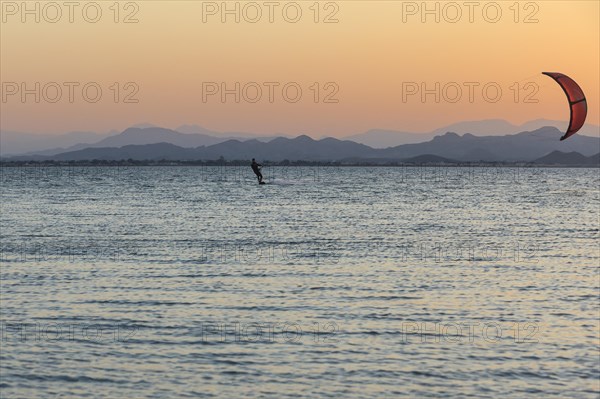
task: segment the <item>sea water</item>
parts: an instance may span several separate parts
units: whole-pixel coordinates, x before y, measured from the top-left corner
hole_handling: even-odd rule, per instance
[[[599,169],[504,167],[264,167],[265,185],[258,185],[250,167],[165,166],[161,167],[37,167],[1,169],[1,321],[1,398],[37,398],[322,397],[375,398],[408,397],[597,398],[600,394]]]

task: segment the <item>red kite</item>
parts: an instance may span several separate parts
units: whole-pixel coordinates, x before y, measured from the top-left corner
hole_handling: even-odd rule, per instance
[[[561,73],[551,72],[541,72],[544,74],[554,79],[561,87],[568,98],[570,109],[570,120],[568,128],[564,135],[560,139],[561,141],[566,139],[579,131],[584,124],[587,114],[587,102],[584,94],[580,86],[571,78]]]

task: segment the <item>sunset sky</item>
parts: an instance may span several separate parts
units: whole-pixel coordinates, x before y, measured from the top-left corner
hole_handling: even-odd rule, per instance
[[[227,7],[239,9],[240,23],[235,23],[235,15],[221,15],[222,2],[180,1],[121,2],[117,17],[113,1],[97,1],[102,14],[98,22],[92,24],[97,9],[83,1],[73,11],[73,22],[69,23],[69,9],[58,2],[62,16],[56,23],[58,9],[44,8],[45,3],[27,2],[31,10],[39,7],[39,23],[35,14],[23,14],[21,2],[2,1],[0,72],[2,84],[1,129],[44,133],[121,130],[141,121],[172,128],[185,124],[197,124],[212,130],[343,136],[376,128],[423,132],[459,121],[498,118],[517,124],[540,118],[567,120],[570,115],[562,89],[541,71],[563,72],[577,81],[588,97],[588,123],[600,124],[599,1],[475,2],[472,9],[461,3],[427,2],[427,7],[440,13],[423,14],[421,2],[382,1],[294,2],[272,2],[273,22],[268,21],[270,8],[263,2],[227,2]],[[231,90],[240,82],[240,103],[230,93],[222,103],[220,94],[202,96],[204,90],[226,84]],[[95,103],[84,100],[81,87],[93,81],[102,89],[102,97]],[[439,81],[440,102],[436,104],[433,92],[421,100],[421,93],[407,95],[407,89],[434,88]],[[35,94],[28,94],[22,103],[21,83],[32,89],[40,82],[40,103],[35,103]],[[281,88],[289,82],[288,95],[292,98],[298,85],[303,93],[297,102],[286,101]],[[256,84],[247,86],[245,99],[241,87],[253,81],[262,88],[262,98],[254,103]],[[488,83],[488,99],[495,97],[498,86],[503,91],[497,102],[487,101],[482,89]],[[64,82],[76,82],[71,103]],[[62,86],[62,97],[52,104],[56,86]],[[137,88],[136,103],[123,102]],[[269,87],[263,82],[273,82],[273,102],[269,101]],[[139,22],[123,23],[129,14]],[[338,102],[323,102],[328,93]],[[253,24],[258,8],[263,16]],[[473,89],[473,102],[469,101],[469,84]],[[525,102],[528,93],[538,103]],[[117,104],[114,99],[116,86],[120,90]],[[462,87],[462,96],[457,99],[456,87]],[[303,13],[293,24],[298,9]],[[519,100],[513,98],[519,86]],[[316,86],[320,90],[315,104]]]

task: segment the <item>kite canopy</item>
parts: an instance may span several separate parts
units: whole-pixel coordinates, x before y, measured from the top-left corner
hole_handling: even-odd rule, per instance
[[[587,114],[587,102],[584,94],[580,86],[573,80],[569,77],[561,73],[551,72],[541,72],[544,74],[554,79],[561,87],[568,98],[570,109],[570,120],[568,128],[564,135],[559,139],[562,141],[579,131],[584,124]]]

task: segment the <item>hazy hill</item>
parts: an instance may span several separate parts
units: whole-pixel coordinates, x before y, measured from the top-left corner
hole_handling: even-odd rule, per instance
[[[155,127],[151,128],[129,128],[117,135],[112,136],[95,143],[94,147],[121,147],[127,145],[133,145],[154,144],[163,142],[172,144],[176,146],[185,147],[196,147],[204,145],[214,145],[224,140],[205,134],[185,134],[173,130]]]
[[[61,161],[74,160],[74,161],[99,159],[104,160],[125,160],[129,159],[140,160],[159,160],[163,159],[170,160],[187,160],[195,159],[192,154],[193,150],[180,147],[167,143],[153,143],[155,144],[135,145],[129,145],[118,148],[109,147],[89,148],[82,150],[59,154],[48,158]]]
[[[532,161],[549,153],[556,150],[565,151],[575,151],[587,156],[593,155],[600,151],[600,139],[591,137],[575,135],[564,141],[559,141],[561,133],[558,129],[551,127],[547,127],[529,132],[523,132],[513,135],[480,137],[469,134],[460,135],[450,132],[440,136],[436,136],[433,140],[424,143],[403,145],[391,148],[380,150],[383,157],[403,159],[425,154],[430,154],[452,159],[463,161]]]
[[[322,139],[317,141],[307,136],[300,136],[293,139],[280,137],[266,143],[255,140],[243,141],[231,140],[212,146],[196,149],[195,154],[201,159],[216,159],[222,156],[228,159],[249,159],[253,158],[277,161],[287,160],[319,160],[323,161],[336,160],[357,156],[368,156],[376,153],[373,149],[367,146],[350,141],[344,141],[331,138]]]
[[[197,125],[183,125],[174,130],[158,127],[148,123],[140,123],[122,132],[97,133],[91,132],[73,132],[65,134],[36,134],[7,131],[0,132],[0,155],[30,155],[35,154],[52,156],[57,154],[79,150],[90,147],[118,147],[129,145],[153,144],[163,142],[189,148],[212,145],[233,139],[240,141],[255,140],[268,143],[278,137],[294,137],[286,134],[264,135],[242,132],[215,132]],[[391,130],[376,129],[344,138],[349,140],[375,148],[387,148],[405,144],[414,144],[427,142],[447,132],[462,134],[469,133],[476,136],[497,136],[514,134],[525,131],[533,131],[545,126],[554,126],[564,130],[567,122],[541,120],[531,121],[518,127],[503,120],[492,120],[467,121],[454,124],[425,133],[402,132]],[[600,126],[586,124],[577,136],[589,135],[595,137],[600,137]],[[475,159],[479,156],[491,157],[485,154],[486,148],[472,150],[472,155],[465,155],[465,159]]]
[[[7,131],[4,130],[0,132],[0,155],[13,154],[23,154],[33,152],[42,151],[54,148],[60,152],[65,151],[65,149],[78,143],[86,144],[88,146],[117,132],[102,133],[90,132],[72,132],[61,134],[39,134],[23,132]]]
[[[348,140],[367,145],[373,148],[385,148],[392,147],[404,144],[418,143],[430,140],[436,135],[432,133],[414,133],[391,130],[379,129],[373,129],[366,132],[345,137]]]
[[[277,137],[295,137],[295,136],[282,133],[271,135],[261,135],[253,133],[243,132],[215,132],[198,125],[182,125],[173,130],[181,133],[190,134],[202,134],[214,136],[224,140],[235,139],[242,141],[253,139],[266,142],[272,140]]]
[[[514,125],[504,120],[498,119],[489,119],[478,121],[466,121],[453,124],[436,129],[430,132],[419,133],[379,129],[373,129],[366,132],[346,137],[346,139],[354,141],[376,148],[385,148],[392,147],[404,144],[410,144],[419,143],[431,140],[433,137],[441,135],[447,132],[453,132],[461,135],[469,133],[476,136],[492,136],[511,135],[526,131],[532,131],[537,130],[543,127],[555,127],[562,131],[567,128],[568,122],[556,121],[541,119],[530,121],[521,125]],[[600,127],[596,125],[586,124],[577,135],[583,136],[600,137]]]
[[[229,138],[220,138],[204,134],[187,134],[164,128],[148,126],[148,124],[139,124],[140,127],[131,127],[120,133],[113,134],[107,137],[102,137],[90,143],[80,143],[67,147],[51,148],[46,150],[30,152],[22,155],[42,155],[51,156],[67,152],[71,152],[87,148],[96,147],[100,148],[113,147],[120,147],[128,145],[138,145],[164,143],[169,143],[180,147],[191,148],[204,145],[211,145],[222,142]]]
[[[224,133],[211,131],[196,125],[184,125],[175,130],[158,127],[147,123],[140,123],[121,132],[114,131],[104,134],[89,132],[75,132],[64,134],[35,134],[19,132],[5,131],[0,132],[0,155],[46,155],[51,156],[65,152],[69,152],[91,147],[119,147],[127,145],[133,145],[154,144],[164,142],[187,148],[212,145],[232,139],[244,140],[253,139],[266,142],[275,138],[277,136],[262,136],[240,132],[232,132]]]
[[[548,165],[589,166],[596,165],[596,166],[600,165],[600,153],[587,157],[577,152],[569,152],[567,153],[559,151],[555,151],[534,161],[537,164]]]
[[[576,152],[584,156],[589,157],[600,152],[600,139],[596,138],[576,135],[564,141],[559,141],[561,133],[557,128],[547,127],[535,131],[523,132],[513,135],[480,137],[469,134],[459,135],[451,132],[438,136],[427,142],[415,144],[409,144],[383,149],[374,149],[368,146],[350,141],[331,138],[315,140],[307,136],[302,136],[292,139],[280,137],[265,143],[257,140],[231,140],[211,145],[186,148],[168,143],[160,143],[114,147],[89,148],[66,152],[48,157],[18,157],[10,158],[15,160],[38,159],[75,160],[96,159],[114,160],[131,158],[138,160],[215,160],[222,156],[228,160],[241,160],[253,158],[276,161],[289,160],[332,161],[351,159],[368,159],[407,160],[425,156],[450,161],[482,161],[489,162],[518,161],[529,162],[534,161],[555,151],[568,152]],[[157,132],[156,138],[160,138],[163,132]]]
[[[139,145],[129,145],[121,147],[105,147],[91,148],[63,153],[52,156],[20,156],[8,158],[14,160],[90,160],[94,159],[111,160],[131,159],[140,160],[215,160],[222,156],[226,159],[244,159],[257,158],[263,160],[282,161],[286,159],[291,160],[316,160],[327,161],[351,157],[375,155],[376,150],[361,144],[329,138],[317,141],[307,136],[300,136],[294,139],[278,138],[267,143],[256,140],[250,140],[242,142],[237,140],[230,140],[210,146],[202,146],[195,148],[184,148],[168,143],[163,143]]]

